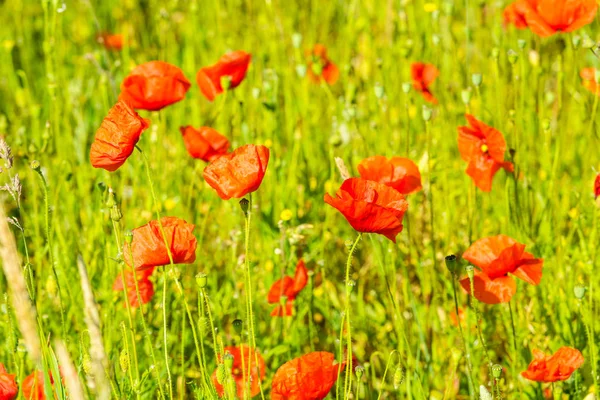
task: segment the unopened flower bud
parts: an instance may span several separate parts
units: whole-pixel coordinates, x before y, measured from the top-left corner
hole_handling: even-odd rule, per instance
[[[355,367],[354,371],[358,380],[360,380],[364,373],[365,369],[364,367],[359,365]]]
[[[492,369],[492,376],[496,379],[500,379],[500,378],[502,374],[503,370],[502,366],[498,364],[494,364],[491,369]]]
[[[408,94],[410,91],[412,87],[411,83],[405,82],[406,83],[402,83],[401,88],[402,86],[402,91],[406,94]]]
[[[226,353],[223,357],[225,368],[226,366],[227,370],[231,370],[233,367],[234,360],[234,356],[230,353]]]
[[[476,73],[472,75],[472,81],[475,86],[478,87],[482,84],[482,74],[478,73]]]
[[[237,335],[241,335],[243,326],[243,321],[240,319],[235,319],[232,324]]]
[[[474,276],[474,269],[473,265],[470,265],[470,264],[465,267],[465,270],[469,279],[472,280],[473,280]]]
[[[518,53],[511,49],[507,52],[507,54],[509,63],[512,65],[513,65],[517,62],[519,57]]]
[[[461,91],[461,97],[464,104],[467,105],[470,103],[471,95],[471,88],[469,88]]]
[[[445,259],[446,266],[453,276],[454,275],[458,275],[458,271],[459,267],[458,263],[457,258],[453,253],[452,255],[446,256]]]
[[[125,241],[127,244],[131,244],[133,239],[133,232],[131,231],[126,231],[124,237],[125,237]]]
[[[195,278],[198,286],[201,289],[205,288],[207,284],[207,274],[203,272],[199,272],[201,273],[196,274]]]
[[[123,373],[126,373],[128,370],[130,365],[130,361],[128,352],[124,349],[123,349],[120,354],[119,361],[120,367]]]
[[[247,216],[248,215],[249,205],[249,200],[245,198],[242,198],[239,202],[241,208],[244,214],[245,215]]]
[[[574,293],[575,297],[579,300],[583,299],[586,293],[587,289],[585,286],[580,285],[576,285],[574,288]]]
[[[379,99],[383,98],[384,94],[385,94],[383,86],[381,84],[377,83],[374,87],[375,96]]]
[[[394,373],[393,378],[393,384],[395,389],[398,390],[402,384],[403,384],[405,375],[402,366],[398,365]]]
[[[302,42],[302,35],[299,33],[295,33],[293,34],[292,35],[292,43],[294,47],[295,48],[299,48]]]
[[[427,107],[428,106],[423,106],[422,112],[422,116],[423,120],[427,122],[430,121],[432,116],[432,112],[431,108]]]
[[[36,171],[40,169],[40,165],[39,161],[35,160],[34,160],[30,163],[30,167],[34,170]]]

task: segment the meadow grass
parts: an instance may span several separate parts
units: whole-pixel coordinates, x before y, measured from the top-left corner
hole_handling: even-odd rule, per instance
[[[536,348],[550,353],[563,345],[578,348],[586,359],[584,366],[565,382],[552,385],[555,398],[581,399],[598,390],[599,375],[598,244],[599,208],[592,191],[599,160],[598,98],[582,86],[579,70],[600,65],[591,47],[600,37],[599,19],[574,33],[543,38],[502,25],[502,11],[508,2],[420,0],[327,1],[235,0],[209,1],[104,1],[9,0],[0,3],[0,134],[12,149],[14,166],[0,174],[0,185],[9,184],[18,173],[23,193],[2,198],[16,244],[26,292],[36,312],[24,317],[22,303],[15,304],[7,283],[14,277],[0,275],[0,361],[21,381],[36,368],[44,371],[47,398],[54,396],[48,379],[70,364],[80,377],[80,388],[55,383],[55,396],[95,398],[213,398],[216,394],[210,378],[227,346],[242,343],[255,346],[265,359],[267,372],[261,388],[268,399],[274,372],[285,362],[315,349],[332,352],[340,362],[354,354],[361,372],[342,372],[329,398],[402,399],[480,398],[480,384],[495,398],[542,399],[547,386],[521,378]],[[353,176],[361,159],[375,155],[408,157],[418,163],[425,189],[408,197],[409,209],[396,245],[379,235],[363,234],[361,242],[341,214],[324,203],[323,194],[334,192],[342,182],[334,157],[341,158]],[[157,58],[179,66],[193,83],[184,100],[157,112],[139,112],[153,123],[138,142],[139,148],[116,173],[92,168],[88,154],[96,130],[117,98],[120,83],[134,66]],[[462,253],[476,239],[501,233],[512,236],[545,262],[542,283],[537,287],[521,282],[510,304],[487,305],[469,297],[446,267],[445,256]],[[129,231],[159,216],[177,216],[196,225],[197,257],[195,264],[163,266],[154,276],[155,297],[139,310],[125,305],[125,294],[111,290],[115,278],[122,273],[121,252]],[[261,188],[253,195],[248,219],[236,200],[222,201],[201,177],[204,163],[187,155],[178,127],[209,125],[228,137],[234,148],[247,143],[267,145],[272,155]],[[468,176],[457,146],[457,127],[465,124],[466,111],[502,132],[514,153],[515,177],[500,171],[489,194],[477,190]],[[213,63],[226,51],[240,49],[252,54],[252,64],[242,85],[208,103],[193,79],[199,68]],[[298,258],[306,260],[310,282],[296,299],[294,317],[272,318],[266,296],[272,283],[284,275],[292,275]],[[305,77],[307,50],[322,42],[341,73],[336,85],[315,84]],[[435,64],[441,72],[432,89],[440,105],[430,105],[404,83],[410,83],[410,64],[416,60]],[[125,33],[128,44],[120,51],[107,51],[95,40],[98,32]],[[451,316],[459,306],[467,315],[461,327],[453,325]],[[33,333],[19,331],[20,323],[28,318]],[[12,240],[3,229],[2,246]],[[353,340],[348,349],[345,334]]]

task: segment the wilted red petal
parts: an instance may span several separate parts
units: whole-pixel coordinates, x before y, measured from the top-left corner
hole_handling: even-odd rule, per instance
[[[389,160],[383,156],[373,156],[361,161],[357,168],[361,178],[368,180],[375,181],[395,189],[399,192],[406,195],[417,192],[422,189],[421,182],[421,176],[417,165],[409,159],[400,157],[393,157]]]
[[[308,272],[305,265],[304,260],[300,259],[297,264],[292,288],[294,295],[294,299],[300,291],[305,287],[308,281]]]
[[[13,374],[9,374],[2,363],[0,363],[0,400],[12,400],[16,398],[18,393],[18,387],[15,379],[17,375]]]
[[[226,54],[221,57],[218,62],[210,66],[204,67],[199,70],[196,77],[197,82],[203,94],[209,101],[213,101],[215,97],[223,92],[223,88],[221,82],[223,78],[228,77],[230,80],[229,89],[235,88],[242,82],[246,75],[251,59],[251,55],[243,51],[235,51]]]
[[[221,155],[226,154],[229,147],[229,140],[218,132],[210,127],[201,127],[197,129],[190,126],[186,126],[180,128],[187,151],[192,157],[209,162]]]
[[[245,345],[231,346],[225,347],[224,352],[229,353],[234,357],[232,369],[232,375],[236,385],[237,390],[237,394],[240,399],[244,397],[244,393],[247,379],[250,383],[250,396],[253,397],[260,393],[259,381],[264,380],[266,373],[265,363],[263,357],[255,350]],[[219,396],[223,396],[225,391],[223,386],[217,381],[217,370],[215,370],[211,376],[212,381],[216,388]],[[250,370],[250,376],[246,377],[249,368]],[[241,368],[243,364],[245,371]],[[242,353],[243,355],[243,363],[242,360]]]
[[[553,355],[546,355],[538,350],[534,350],[534,359],[529,365],[527,370],[521,373],[522,376],[530,380],[540,382],[550,382],[563,381],[569,378],[573,372],[582,366],[584,362],[584,358],[579,350],[569,347],[562,347]]]

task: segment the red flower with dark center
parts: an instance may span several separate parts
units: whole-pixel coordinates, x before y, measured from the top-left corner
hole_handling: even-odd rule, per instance
[[[186,126],[180,128],[186,148],[189,154],[194,158],[200,159],[204,161],[209,162],[213,160],[221,155],[226,154],[229,147],[229,140],[218,132],[210,127],[201,127],[197,129],[190,126]]]
[[[256,191],[262,182],[267,168],[270,153],[268,147],[257,145],[245,145],[238,148],[231,153],[223,155],[213,160],[204,170],[204,178],[209,185],[216,190],[218,194],[222,199],[227,200],[231,198],[240,198],[249,193]]]
[[[0,400],[12,400],[16,398],[18,394],[18,387],[15,380],[16,374],[9,374],[2,363],[0,363]]]
[[[476,186],[482,190],[488,192],[491,190],[493,177],[501,167],[511,172],[515,169],[512,163],[504,161],[504,156],[506,149],[506,143],[501,133],[497,130],[481,122],[471,115],[467,114],[465,116],[470,126],[463,126],[458,128],[458,145],[461,156],[464,161],[468,162],[467,173],[473,180]]]
[[[300,292],[306,285],[308,281],[308,274],[303,260],[302,259],[298,261],[294,277],[285,276],[272,284],[267,297],[270,304],[278,304],[276,308],[272,311],[271,316],[291,316],[293,313],[293,303],[295,299]],[[282,296],[286,297],[284,308],[279,304]]]
[[[553,355],[546,355],[539,350],[533,350],[534,359],[529,365],[527,370],[520,374],[527,379],[538,382],[554,382],[567,380],[572,374],[576,370],[582,366],[584,362],[584,358],[579,350],[569,347],[562,347]]]
[[[529,27],[531,31],[542,37],[547,37],[559,32],[571,32],[580,28],[590,23],[594,20],[598,7],[596,0],[517,0],[506,8],[504,12],[504,17],[505,23],[513,23],[517,28],[522,29]]]
[[[271,397],[272,400],[320,400],[326,397],[335,383],[338,376],[344,368],[344,364],[334,364],[334,354],[327,352],[312,352],[283,364],[277,371],[273,378]]]
[[[417,91],[421,93],[426,101],[435,104],[439,103],[437,100],[430,91],[430,87],[439,75],[439,70],[433,65],[420,62],[416,62],[411,65],[411,73],[413,84],[413,88]]]
[[[335,197],[325,194],[324,201],[340,211],[356,231],[382,234],[395,243],[397,234],[403,230],[402,220],[404,215],[408,208],[408,204],[404,196],[396,190],[380,183],[359,178],[349,178],[343,182]]]
[[[339,77],[339,69],[328,57],[326,48],[321,44],[316,44],[312,50],[307,53],[308,60],[307,67],[307,75],[314,83],[320,83],[322,80],[331,85],[335,84]]]
[[[134,265],[136,269],[140,271],[154,267],[166,265],[170,264],[169,254],[157,220],[153,220],[146,224],[133,230],[133,235],[131,245],[125,244],[123,250],[124,259],[127,265]],[[171,256],[174,264],[187,264],[192,263],[196,260],[195,250],[196,252],[197,241],[193,233],[194,225],[176,217],[162,217],[161,222],[164,233],[164,236],[169,244]]]
[[[196,79],[201,91],[209,101],[213,101],[215,97],[224,92],[223,83],[224,78],[229,79],[228,90],[236,88],[245,78],[251,59],[251,55],[243,51],[235,51],[226,54],[221,57],[217,63],[210,66],[201,68],[197,74]]]
[[[149,127],[150,121],[141,117],[125,102],[119,100],[109,111],[107,115],[96,132],[94,141],[91,146],[90,155],[91,164],[96,168],[102,168],[112,172],[116,170],[125,163],[127,159],[133,152],[142,132]]]
[[[596,69],[592,67],[581,70],[580,75],[583,81],[583,86],[591,92],[599,96],[600,96],[600,85],[596,81]]]
[[[399,192],[406,195],[417,192],[422,189],[421,182],[421,176],[417,165],[409,159],[400,157],[393,157],[389,160],[383,156],[374,156],[363,160],[358,166],[358,170],[361,178],[368,180],[375,181],[395,189]]]
[[[513,239],[505,235],[499,235],[481,239],[472,244],[467,251],[463,254],[463,258],[480,269],[474,271],[474,295],[478,300],[488,304],[492,304],[508,302],[516,291],[516,283],[512,277],[508,276],[509,273],[533,285],[538,285],[542,279],[543,260],[536,258],[530,253],[524,251],[525,245],[517,242]],[[460,281],[461,285],[467,292],[471,293],[470,281],[468,277]]]
[[[177,67],[168,63],[160,61],[152,61],[137,66],[124,80],[121,86],[121,93],[118,99],[126,100],[134,109],[142,109],[152,111],[157,111],[169,105],[182,100],[191,85],[181,70]]]
[[[146,304],[151,300],[154,294],[154,288],[153,283],[148,279],[154,271],[154,267],[139,271],[133,271],[127,270],[124,272],[128,299],[130,306],[136,308],[140,306],[140,299],[142,304]],[[113,285],[113,291],[120,291],[124,290],[122,275],[119,273]],[[137,288],[136,285],[135,278],[137,278]],[[139,299],[138,296],[138,289],[139,291]]]
[[[253,397],[260,393],[259,381],[264,380],[266,373],[265,363],[263,357],[253,349],[245,345],[238,346],[229,346],[224,348],[225,353],[233,354],[233,364],[231,373],[236,385],[237,394],[240,399],[245,398],[244,394],[246,383],[249,379],[250,396]],[[211,378],[219,395],[223,396],[225,392],[225,388],[218,382],[217,375],[217,369],[212,374]],[[250,368],[250,376],[246,377],[247,373]],[[241,368],[243,364],[245,371]],[[242,360],[242,353],[243,355],[243,363]]]

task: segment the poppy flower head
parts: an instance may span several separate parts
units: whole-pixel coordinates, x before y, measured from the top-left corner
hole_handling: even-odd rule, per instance
[[[154,288],[153,284],[149,279],[154,270],[154,267],[139,271],[135,271],[127,270],[124,273],[128,299],[130,306],[136,308],[140,306],[140,299],[142,304],[146,304],[151,300],[154,294]],[[122,275],[119,273],[113,285],[113,291],[120,291],[124,290]],[[135,278],[137,278],[137,287],[136,285]],[[139,299],[138,296],[138,289],[139,291]]]
[[[334,364],[334,354],[327,352],[313,352],[287,362],[278,369],[273,378],[271,395],[272,400],[301,399],[320,400],[326,397],[337,380],[338,374],[344,368],[344,364]]]
[[[328,57],[326,48],[321,44],[316,44],[311,51],[307,52],[307,74],[312,81],[319,84],[322,80],[331,85],[335,84],[339,78],[339,69]]]
[[[539,382],[554,382],[567,380],[572,374],[576,370],[582,366],[584,362],[584,358],[580,351],[574,348],[568,347],[561,347],[554,355],[547,355],[539,350],[533,350],[533,354],[534,358],[526,370],[520,374],[528,380]]]
[[[22,392],[24,398],[30,400],[45,400],[46,398],[44,388],[44,373],[41,371],[34,371],[29,375],[25,378],[21,384],[21,388]],[[50,383],[54,386],[54,379],[51,373],[49,372]]]
[[[588,68],[584,68],[580,73],[581,79],[582,77],[584,87],[591,92],[599,96],[600,96],[600,85],[596,81],[596,69],[592,67]]]
[[[227,200],[231,198],[240,198],[249,193],[256,191],[262,182],[267,168],[270,153],[267,147],[260,145],[250,145],[242,146],[236,149],[231,153],[223,155],[213,160],[204,170],[204,178],[211,187],[216,190],[218,194],[222,199]]]
[[[124,42],[124,38],[122,34],[101,33],[98,37],[98,42],[102,44],[106,49],[111,50],[121,50]]]
[[[93,167],[106,169],[108,171],[114,171],[124,164],[127,159],[133,152],[142,132],[150,126],[150,121],[139,116],[127,102],[119,100],[109,111],[107,115],[96,132],[94,141],[91,146],[90,155],[90,160]]]
[[[542,279],[543,260],[536,258],[530,253],[524,251],[525,245],[517,242],[512,238],[505,235],[499,235],[481,239],[472,244],[463,255],[463,258],[478,268],[474,273],[474,296],[481,301],[488,304],[508,302],[516,291],[516,283],[512,277],[508,276],[509,273],[533,285],[538,285]],[[464,278],[460,282],[464,289],[470,293],[471,289],[469,278]]]
[[[433,95],[430,90],[430,87],[439,75],[439,70],[433,65],[420,62],[414,62],[411,66],[411,75],[413,83],[413,88],[417,91],[421,93],[426,101],[435,104],[439,103]]]
[[[268,303],[273,304],[278,304],[276,308],[272,311],[271,316],[291,316],[293,313],[293,303],[295,299],[300,292],[306,285],[308,281],[308,273],[304,262],[302,259],[297,262],[296,271],[294,277],[285,276],[273,283],[267,296]],[[282,296],[286,297],[285,303],[283,306],[280,304]]]
[[[490,191],[492,186],[492,180],[497,171],[501,168],[503,168],[511,172],[515,169],[512,163],[504,161],[504,155],[507,146],[503,136],[499,131],[483,123],[471,115],[467,114],[466,116],[469,126],[462,126],[458,128],[458,146],[462,159],[468,163],[466,172],[473,180],[476,186],[484,191]]]
[[[197,129],[190,126],[180,127],[185,146],[189,154],[194,158],[200,159],[204,161],[209,162],[221,155],[226,154],[230,144],[228,139],[215,130],[209,127],[201,127]]]
[[[16,398],[18,393],[18,387],[15,379],[16,375],[14,374],[9,374],[2,363],[0,363],[0,400],[12,400]]]
[[[246,75],[251,59],[251,55],[243,51],[235,51],[226,54],[221,57],[218,62],[210,66],[202,67],[198,72],[196,78],[198,84],[203,94],[209,101],[213,101],[215,97],[224,92],[223,83],[225,79],[229,80],[228,89],[233,89],[240,85]]]
[[[421,176],[417,165],[412,161],[406,158],[394,157],[388,160],[385,156],[374,156],[363,160],[357,167],[361,178],[368,180],[375,181],[395,189],[399,192],[406,195],[420,191],[422,189],[421,182]]]
[[[594,20],[598,7],[596,0],[517,0],[507,7],[504,12],[504,17],[505,23],[513,24],[519,29],[523,29],[527,27],[536,34],[542,37],[546,37],[561,32],[572,32],[590,23]]]
[[[244,398],[244,394],[246,383],[245,377],[250,380],[250,396],[253,397],[260,393],[259,381],[264,380],[266,373],[266,367],[263,357],[254,349],[244,345],[238,346],[229,346],[224,348],[224,352],[233,355],[232,375],[236,386],[237,392],[239,399]],[[218,382],[217,373],[217,369],[212,374],[211,378],[219,395],[223,396],[225,391],[224,387]],[[246,377],[248,373],[248,368],[250,368],[250,376]]]
[[[191,84],[179,68],[171,64],[161,61],[151,61],[140,65],[133,69],[130,74],[126,77],[121,85],[121,92],[118,98],[128,102],[134,109],[142,109],[150,111],[157,111],[169,105],[177,102],[183,99]]]
[[[349,178],[343,182],[335,197],[325,193],[324,201],[328,204],[340,211],[356,231],[382,234],[395,243],[397,234],[403,230],[402,219],[408,208],[408,204],[404,196],[396,190],[380,183],[359,178]]]
[[[171,263],[159,223],[156,219],[146,224],[137,228],[132,231],[133,235],[131,244],[126,243],[123,249],[124,259],[127,265],[135,267],[139,272],[153,267],[167,265]],[[174,264],[187,264],[192,263],[196,260],[195,250],[196,252],[197,241],[193,233],[194,225],[176,217],[161,217],[161,224],[164,232],[164,236],[169,244],[171,256]]]

